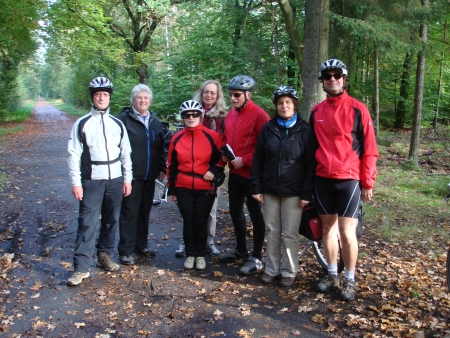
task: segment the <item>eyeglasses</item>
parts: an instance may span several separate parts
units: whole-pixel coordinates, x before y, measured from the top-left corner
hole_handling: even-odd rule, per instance
[[[333,76],[335,80],[337,80],[341,79],[342,75],[343,74],[338,73],[332,74],[327,73],[322,76],[323,79],[327,81],[331,80],[331,79]]]
[[[238,98],[245,93],[231,93],[230,91],[229,96],[231,97]]]
[[[188,119],[192,117],[195,118],[199,118],[201,115],[201,113],[187,113],[183,115],[183,119]]]

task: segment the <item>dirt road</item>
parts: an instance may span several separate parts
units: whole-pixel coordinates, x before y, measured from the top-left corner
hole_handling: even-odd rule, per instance
[[[175,258],[174,253],[181,235],[180,216],[172,203],[164,203],[152,210],[149,243],[158,252],[154,258],[139,257],[134,267],[121,266],[120,272],[108,273],[94,266],[94,257],[90,277],[77,287],[67,287],[66,282],[72,270],[72,258],[77,225],[78,204],[71,194],[65,156],[69,131],[75,119],[64,114],[43,100],[36,105],[34,115],[24,123],[24,131],[13,135],[0,146],[0,172],[7,176],[0,200],[0,316],[1,320],[0,331],[7,337],[138,337],[296,337],[326,337],[325,327],[312,322],[310,314],[301,313],[297,310],[302,303],[302,296],[292,288],[262,285],[256,276],[241,276],[237,266],[221,264],[207,257],[207,269],[201,272],[183,270],[184,259]],[[219,215],[217,245],[223,251],[232,243],[231,222],[226,211],[226,198],[222,198]],[[309,282],[297,281],[298,285],[307,285],[304,294],[311,296]]]

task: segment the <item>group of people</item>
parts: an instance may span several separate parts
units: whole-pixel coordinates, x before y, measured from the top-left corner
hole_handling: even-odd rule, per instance
[[[358,247],[356,235],[357,213],[360,201],[370,201],[376,176],[376,162],[378,154],[373,125],[367,106],[346,94],[348,69],[339,59],[329,59],[320,66],[319,77],[327,96],[325,100],[312,108],[308,122],[298,112],[299,98],[296,90],[288,86],[280,86],[273,94],[275,113],[272,118],[251,100],[256,81],[248,75],[238,75],[231,79],[228,88],[232,109],[227,113],[222,86],[215,80],[204,81],[192,100],[182,102],[179,112],[185,128],[172,136],[166,160],[164,149],[164,137],[161,124],[149,109],[153,94],[148,86],[140,85],[133,88],[130,107],[123,110],[116,119],[109,114],[109,102],[113,87],[109,80],[102,77],[94,79],[89,86],[92,99],[92,110],[73,125],[68,147],[68,161],[72,182],[72,192],[80,204],[74,259],[74,272],[68,280],[68,285],[79,285],[88,275],[94,250],[95,232],[101,215],[100,235],[97,244],[97,265],[109,271],[119,270],[119,265],[111,259],[116,228],[120,228],[119,259],[123,265],[134,264],[133,251],[151,256],[155,254],[147,245],[149,219],[156,177],[162,181],[167,173],[168,196],[177,204],[183,220],[183,239],[175,255],[185,257],[184,269],[206,269],[205,254],[216,255],[221,262],[243,262],[240,273],[253,274],[264,270],[260,277],[262,283],[271,283],[280,277],[280,286],[293,286],[298,272],[299,228],[303,208],[313,201],[320,215],[323,232],[323,244],[328,264],[328,275],[317,283],[317,291],[328,292],[335,288],[340,290],[340,298],[353,301],[356,289],[355,274]],[[235,246],[220,252],[214,244],[218,193],[224,178],[224,168],[229,165],[228,186],[229,208],[235,234]],[[247,247],[247,227],[244,204],[248,210],[253,227],[253,249],[250,254]],[[345,273],[342,288],[337,268],[339,241],[345,266]],[[262,255],[264,239],[267,238],[265,267]]]

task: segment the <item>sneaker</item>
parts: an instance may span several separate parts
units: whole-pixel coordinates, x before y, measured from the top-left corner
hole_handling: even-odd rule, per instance
[[[201,270],[205,269],[206,267],[206,263],[204,257],[197,257],[196,260],[195,264],[196,268],[196,269]]]
[[[125,265],[133,265],[135,262],[133,256],[129,255],[130,256],[119,256],[119,258],[122,264]]]
[[[194,268],[195,258],[196,257],[187,257],[187,258],[184,264],[184,268],[187,269],[192,269]]]
[[[102,267],[106,270],[109,271],[115,271],[119,270],[120,266],[112,260],[108,253],[104,252],[100,252],[98,255],[97,262],[97,266]]]
[[[327,276],[325,277],[317,284],[316,289],[321,292],[328,292],[333,288],[338,288],[340,284],[338,275],[327,274]]]
[[[185,257],[186,254],[185,249],[185,244],[182,242],[181,242],[178,249],[175,252],[175,256],[178,257]]]
[[[215,246],[214,244],[209,244],[211,245],[207,245],[207,252],[208,252],[210,256],[219,256],[221,253]]]
[[[240,272],[243,274],[247,274],[247,275],[256,273],[257,272],[262,269],[263,269],[263,263],[258,259],[252,256],[248,258],[248,259],[244,266],[240,269]]]
[[[359,290],[359,288],[355,285],[355,281],[350,279],[346,279],[345,278],[344,283],[342,290],[340,294],[340,298],[343,300],[354,300],[355,298],[355,291]]]
[[[285,287],[289,287],[293,285],[295,281],[295,277],[282,277],[280,282],[280,286]]]
[[[81,284],[82,280],[89,277],[91,273],[87,272],[74,272],[71,276],[67,281],[67,284],[70,285],[75,286]]]
[[[155,256],[155,251],[148,248],[138,249],[140,248],[135,248],[135,250],[134,251],[142,255],[153,256]]]
[[[275,278],[279,277],[277,276],[272,276],[266,273],[265,273],[260,277],[260,281],[263,283],[264,283],[268,284],[273,282]]]
[[[228,252],[222,253],[218,255],[219,261],[226,262],[233,262],[239,259],[241,259],[245,260],[249,258],[248,252],[246,252],[242,254],[237,251],[237,249],[234,249],[230,252]]]

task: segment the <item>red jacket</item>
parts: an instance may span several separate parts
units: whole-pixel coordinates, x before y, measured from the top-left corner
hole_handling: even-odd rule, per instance
[[[220,134],[199,124],[196,128],[186,128],[180,131],[173,136],[170,143],[168,155],[168,181],[169,195],[175,195],[175,188],[182,188],[196,190],[211,190],[212,186],[210,182],[203,179],[204,174],[209,170],[215,175],[224,169],[216,165],[221,158],[221,153],[220,149],[222,142]]]
[[[243,168],[235,169],[229,162],[230,173],[234,173],[242,176],[248,178],[250,177],[253,154],[254,153],[258,137],[263,127],[270,119],[266,112],[250,100],[249,100],[246,106],[238,111],[236,109],[232,109],[228,114],[224,123],[225,125],[223,137],[223,141],[231,146],[236,157],[242,157],[243,163]]]
[[[369,111],[364,104],[351,97],[344,91],[340,96],[330,97],[313,107],[310,116],[310,123],[315,133],[319,146],[315,155],[317,162],[316,175],[324,178],[360,180],[362,187],[366,189],[372,189],[376,179],[376,164],[378,152],[373,124]]]

